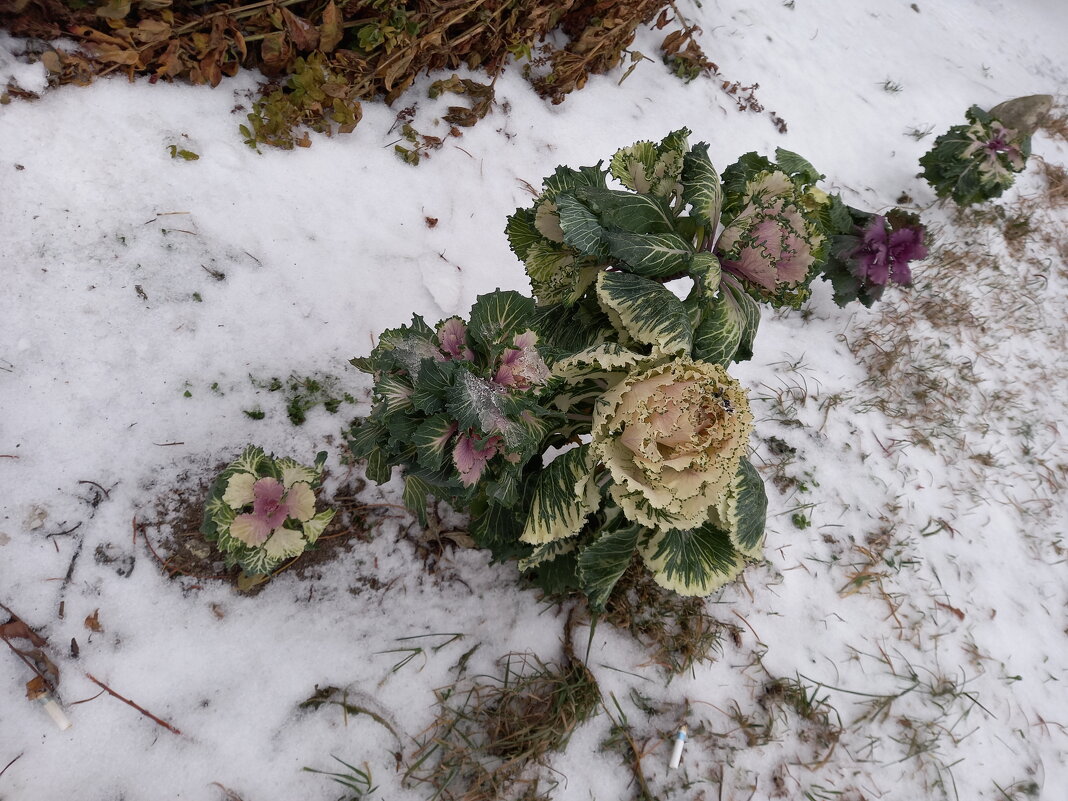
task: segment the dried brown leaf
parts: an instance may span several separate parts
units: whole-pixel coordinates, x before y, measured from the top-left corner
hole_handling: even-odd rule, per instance
[[[99,608],[90,615],[85,618],[84,623],[85,628],[92,632],[101,633],[105,630],[99,620]]]
[[[282,8],[282,15],[286,28],[294,45],[299,52],[309,52],[318,48],[320,36],[319,30],[306,20],[293,14],[288,8]]]
[[[321,24],[319,28],[320,48],[324,53],[331,53],[341,41],[344,35],[344,29],[342,23],[342,16],[334,1],[330,0],[323,12]]]
[[[47,641],[30,628],[25,622],[20,619],[15,618],[6,623],[0,625],[0,637],[7,639],[26,639],[35,647],[43,647],[47,645]]]
[[[172,31],[171,26],[161,20],[151,19],[141,20],[134,32],[133,35],[136,40],[144,44],[153,44],[165,41],[171,37]]]
[[[93,47],[93,54],[98,60],[109,63],[123,65],[134,66],[138,64],[140,59],[138,51],[132,49],[107,43],[97,44]]]
[[[270,76],[278,75],[283,72],[293,56],[293,52],[284,32],[279,31],[266,36],[261,43],[261,57],[263,61],[263,71]]]

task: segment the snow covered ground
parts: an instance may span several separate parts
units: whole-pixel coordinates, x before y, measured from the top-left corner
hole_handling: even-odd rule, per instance
[[[1037,159],[992,212],[957,219],[917,177],[919,155],[969,107],[1034,93],[1068,94],[1068,6],[1054,0],[706,2],[679,6],[704,29],[700,42],[726,80],[760,84],[755,97],[789,126],[781,135],[767,113],[743,113],[713,79],[683,85],[656,62],[644,62],[620,85],[620,74],[599,77],[558,107],[542,103],[513,68],[498,81],[495,112],[414,168],[393,154],[395,111],[418,102],[418,130],[442,136],[445,99],[427,101],[424,77],[393,108],[367,103],[357,131],[290,152],[249,150],[236,130],[256,77],[245,73],[213,90],[111,79],[0,107],[0,410],[0,601],[47,637],[62,678],[59,695],[74,726],[63,732],[24,693],[30,670],[6,649],[0,655],[0,796],[5,801],[188,799],[334,799],[342,788],[301,768],[336,769],[330,754],[371,769],[380,799],[425,799],[428,787],[402,787],[402,765],[433,716],[434,694],[471,647],[470,673],[494,673],[496,658],[516,650],[558,659],[564,619],[478,550],[448,549],[430,574],[399,519],[382,518],[369,542],[356,541],[303,577],[290,570],[250,597],[220,582],[168,577],[132,529],[175,491],[193,492],[248,442],[308,462],[324,448],[338,485],[343,424],[366,408],[370,382],[346,362],[369,351],[377,333],[420,314],[430,320],[466,313],[478,293],[529,287],[503,233],[505,219],[558,164],[591,164],[634,142],[688,126],[721,169],[745,152],[785,147],[806,156],[853,205],[883,211],[907,193],[938,238],[911,291],[891,290],[875,309],[838,309],[821,286],[804,314],[765,315],[750,362],[733,368],[754,399],[756,461],[763,466],[770,497],[766,561],[707,602],[717,617],[741,628],[715,660],[669,682],[637,642],[601,623],[587,658],[612,714],[627,713],[652,795],[662,799],[1062,799],[1068,784],[1068,590],[1063,534],[1068,520],[1068,449],[1061,435],[1068,401],[1065,209],[1046,208]],[[612,722],[605,713],[583,726],[552,762],[555,799],[627,799],[641,796],[619,754],[602,746]],[[359,401],[331,416],[320,405],[296,428],[264,380],[330,374]],[[44,68],[17,61],[18,43],[0,33],[0,82],[41,90]],[[342,687],[376,718],[299,705],[326,686]],[[101,691],[89,674],[182,731],[176,735],[108,695],[74,706]],[[1051,165],[1068,166],[1068,143],[1039,132],[1033,150]],[[682,722],[694,732],[679,771],[668,771],[669,737]],[[1028,236],[1009,243],[999,234],[1026,209]],[[370,487],[366,502],[398,502],[398,493]],[[653,55],[659,35],[644,31],[634,48]],[[200,155],[194,162],[170,157],[171,144]],[[102,631],[91,634],[83,621],[96,612]]]

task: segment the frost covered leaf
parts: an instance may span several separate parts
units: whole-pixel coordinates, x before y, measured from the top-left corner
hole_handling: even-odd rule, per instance
[[[708,144],[699,142],[685,156],[682,176],[683,198],[691,207],[691,216],[700,222],[712,234],[719,223],[723,197],[723,192],[720,177],[707,154]]]
[[[533,545],[543,544],[579,533],[585,524],[586,517],[597,509],[599,498],[598,490],[593,478],[594,461],[588,444],[568,451],[558,457],[546,467],[538,477],[532,503],[520,540]]]
[[[607,233],[605,237],[610,255],[624,263],[632,273],[651,278],[665,278],[686,270],[695,251],[693,245],[677,234],[635,234],[623,231],[613,231]]]
[[[744,561],[732,545],[729,535],[711,523],[707,523],[697,528],[686,530],[670,529],[655,532],[647,544],[640,547],[640,552],[655,581],[664,587],[686,596],[705,596],[737,577],[744,566]]]
[[[529,329],[534,307],[533,300],[514,291],[498,291],[478,296],[471,310],[468,331],[473,340],[487,351],[493,351],[496,346],[511,342],[515,335]]]
[[[627,336],[644,345],[654,346],[664,353],[689,355],[693,342],[693,333],[689,316],[681,301],[669,290],[661,284],[640,276],[626,273],[601,273],[597,282],[597,297],[602,306],[614,312],[613,320],[618,322]]]
[[[631,525],[616,531],[607,532],[590,545],[583,549],[578,558],[579,576],[583,590],[588,597],[591,608],[596,611],[603,611],[612,590],[630,564],[643,531],[639,526]]]

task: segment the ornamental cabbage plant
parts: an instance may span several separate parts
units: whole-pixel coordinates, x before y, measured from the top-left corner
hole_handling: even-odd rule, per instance
[[[926,232],[917,215],[896,208],[883,215],[870,213],[845,205],[838,196],[832,198],[833,234],[830,239],[827,262],[823,268],[823,276],[833,284],[835,302],[840,306],[856,299],[868,307],[881,297],[889,282],[908,287],[913,282],[910,262],[925,258],[927,254],[925,242]]]
[[[239,565],[247,576],[266,576],[287,560],[298,556],[315,543],[336,513],[331,509],[316,513],[316,492],[321,482],[326,451],[319,453],[313,466],[304,466],[291,459],[267,456],[261,447],[248,446],[240,457],[225,468],[214,483],[206,505],[201,532],[224,556],[227,567]]]
[[[565,418],[539,403],[550,372],[537,346],[538,336],[533,330],[534,302],[518,293],[499,291],[477,298],[467,322],[454,316],[431,327],[417,314],[411,324],[384,332],[369,356],[351,360],[356,367],[374,376],[374,406],[369,416],[354,423],[347,436],[352,454],[367,461],[367,476],[380,484],[389,480],[393,466],[405,468],[404,500],[425,524],[427,495],[446,500],[460,510],[476,501],[514,506],[522,490],[524,466],[537,454],[544,440]]]
[[[440,499],[471,515],[470,536],[498,560],[517,559],[519,569],[551,593],[582,591],[594,610],[602,610],[619,578],[634,565],[643,565],[660,585],[686,595],[706,595],[737,577],[747,562],[761,558],[767,500],[762,480],[747,456],[753,421],[745,388],[727,372],[731,364],[751,357],[762,304],[795,307],[809,295],[809,283],[823,271],[836,229],[832,212],[841,202],[815,187],[821,176],[801,156],[779,149],[775,161],[749,153],[719,176],[703,142],[691,147],[684,128],[657,142],[638,142],[593,167],[557,167],[531,205],[509,216],[506,231],[511,247],[526,267],[534,298],[500,290],[478,298],[467,321],[454,317],[431,326],[416,316],[411,325],[385,332],[371,354],[352,363],[374,377],[374,408],[348,432],[351,451],[367,461],[367,476],[383,484],[397,467],[404,472],[404,501],[425,523],[427,502]],[[872,275],[884,261],[877,238],[858,238],[854,249],[872,251]],[[889,275],[900,277],[914,248],[893,263]],[[689,289],[678,295],[665,284],[687,278]]]
[[[939,198],[951,197],[958,205],[965,206],[986,201],[998,197],[1013,184],[1016,174],[1024,170],[1031,148],[1031,133],[1005,126],[998,118],[976,106],[972,106],[966,113],[967,124],[954,126],[936,139],[931,150],[920,158],[924,178],[934,189]]]

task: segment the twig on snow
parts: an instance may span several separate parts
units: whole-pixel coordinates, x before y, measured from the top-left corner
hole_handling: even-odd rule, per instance
[[[132,707],[157,724],[178,735],[182,735],[181,731],[172,725],[162,720],[132,701],[119,694],[106,685],[91,674],[86,673],[87,678],[99,686],[110,695]]]

